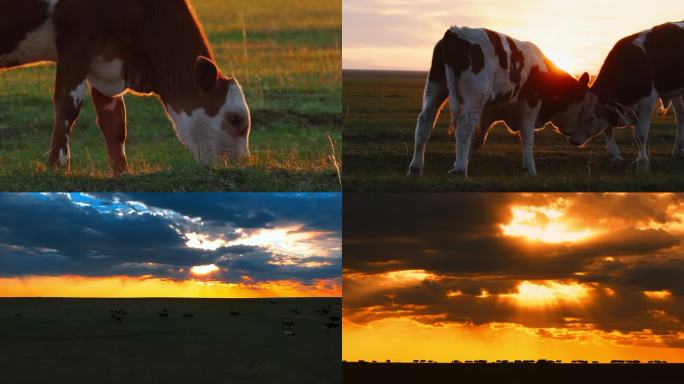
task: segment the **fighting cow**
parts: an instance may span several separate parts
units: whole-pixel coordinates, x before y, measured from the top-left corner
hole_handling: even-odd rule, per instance
[[[48,157],[49,165],[69,168],[70,158],[69,143],[73,127],[89,87],[97,115],[97,121],[107,146],[110,166],[114,174],[125,172],[128,167],[125,153],[126,129],[126,113],[123,95],[128,91],[140,94],[158,96],[182,143],[189,148],[196,160],[204,164],[218,164],[226,159],[246,157],[249,153],[250,112],[238,80],[224,76],[217,67],[203,31],[188,0],[0,0],[0,68],[6,69],[43,62],[56,62],[56,75],[53,98],[55,113],[53,131]]]
[[[677,124],[677,134],[672,156],[677,157],[684,157],[684,72],[684,21],[676,23],[666,23],[626,37],[618,41],[609,53],[590,90],[600,98],[601,104],[620,106],[626,110],[625,116],[634,127],[634,137],[639,149],[637,160],[637,171],[643,173],[649,172],[649,161],[647,153],[647,142],[652,114],[657,101],[661,97],[664,106],[671,105],[675,113]],[[579,145],[586,143],[593,137],[605,131],[610,140],[614,127],[624,125],[616,121],[611,121],[610,127],[602,127],[598,125],[591,127],[578,126],[578,130],[570,134],[573,142]],[[612,158],[620,155],[613,139],[608,146]]]
[[[424,91],[423,106],[417,122],[414,154],[408,175],[418,175],[423,171],[426,145],[441,109],[448,104],[451,115],[451,127],[456,131],[456,160],[450,173],[468,176],[468,165],[471,149],[478,150],[485,142],[490,129],[495,122],[503,121],[510,130],[519,134],[523,147],[523,169],[530,175],[537,174],[532,152],[535,129],[550,123],[566,136],[578,130],[579,125],[595,131],[607,127],[609,122],[621,119],[616,110],[600,104],[597,96],[589,91],[588,85],[590,78],[586,72],[578,80],[560,69],[544,56],[540,49],[530,42],[522,42],[492,30],[451,27],[436,45],[433,52],[432,63]]]

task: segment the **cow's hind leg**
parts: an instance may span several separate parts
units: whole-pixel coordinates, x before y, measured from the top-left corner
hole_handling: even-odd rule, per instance
[[[116,176],[128,171],[128,165],[125,153],[125,143],[127,134],[126,119],[126,110],[124,102],[123,95],[112,97],[105,96],[95,88],[91,88],[92,99],[97,113],[97,121],[106,143],[111,171]]]
[[[649,173],[649,160],[647,152],[647,144],[650,126],[650,122],[655,105],[656,97],[652,95],[652,96],[645,99],[640,102],[639,101],[637,114],[638,116],[638,120],[634,130],[634,138],[639,150],[638,156],[636,160],[637,173]]]
[[[428,79],[424,93],[422,110],[418,118],[415,134],[415,143],[413,159],[410,165],[409,176],[415,176],[421,174],[424,166],[424,157],[427,144],[440,112],[443,107],[448,96],[448,89],[445,81],[433,81]]]
[[[55,113],[52,137],[48,157],[48,164],[52,167],[63,166],[68,172],[70,164],[70,150],[69,145],[72,129],[78,117],[85,95],[87,89],[86,76],[86,69],[79,70],[79,63],[65,57],[59,59],[57,66],[55,88],[53,96],[53,101]],[[83,56],[80,52],[76,57]]]
[[[617,167],[623,162],[623,158],[621,156],[620,151],[615,139],[615,128],[611,127],[602,132],[605,138],[606,146],[608,153],[611,165]]]
[[[684,97],[679,97],[672,100],[672,106],[674,110],[675,114],[677,130],[676,136],[676,140],[672,154],[673,158],[684,158]]]
[[[468,178],[468,165],[474,133],[480,124],[482,117],[482,110],[484,95],[473,95],[473,97],[464,101],[462,111],[458,112],[450,101],[451,112],[453,121],[453,116],[457,116],[456,141],[456,159],[449,173],[455,175],[462,175]]]

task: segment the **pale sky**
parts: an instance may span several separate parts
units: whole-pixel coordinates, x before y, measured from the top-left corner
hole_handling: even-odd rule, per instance
[[[489,28],[509,35],[515,38],[534,42],[560,67],[574,74],[584,71],[596,74],[609,50],[620,38],[668,21],[681,21],[684,17],[684,0],[659,0],[651,2],[639,0],[392,0],[343,0],[343,69],[381,69],[428,70],[434,45],[451,25]]]

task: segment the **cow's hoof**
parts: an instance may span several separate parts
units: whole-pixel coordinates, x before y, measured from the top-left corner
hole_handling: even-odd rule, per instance
[[[461,178],[468,178],[467,171],[465,170],[458,170],[453,168],[447,173],[450,175]]]
[[[684,160],[684,150],[682,151],[677,151],[673,152],[671,156],[671,160],[677,161]]]
[[[624,159],[623,158],[619,156],[614,156],[616,157],[611,156],[609,161],[612,168],[621,168],[624,161]]]
[[[422,169],[417,167],[410,167],[408,172],[407,175],[409,177],[418,177],[422,175]]]
[[[636,162],[636,172],[639,174],[648,174],[650,173],[649,168],[649,161],[644,159],[638,159]]]

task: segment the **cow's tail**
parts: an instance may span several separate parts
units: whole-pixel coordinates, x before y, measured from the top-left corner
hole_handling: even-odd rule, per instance
[[[465,49],[460,43],[464,41],[459,39],[452,29],[446,31],[442,41],[442,66],[444,70],[447,85],[449,92],[449,107],[451,115],[451,123],[449,127],[449,135],[455,134],[458,115],[460,112],[460,104],[458,88],[458,74],[457,68],[467,67],[470,63],[470,49]]]
[[[659,108],[658,113],[663,116],[667,115],[669,111],[672,107],[672,103],[671,99],[666,99],[660,98],[659,101]]]

